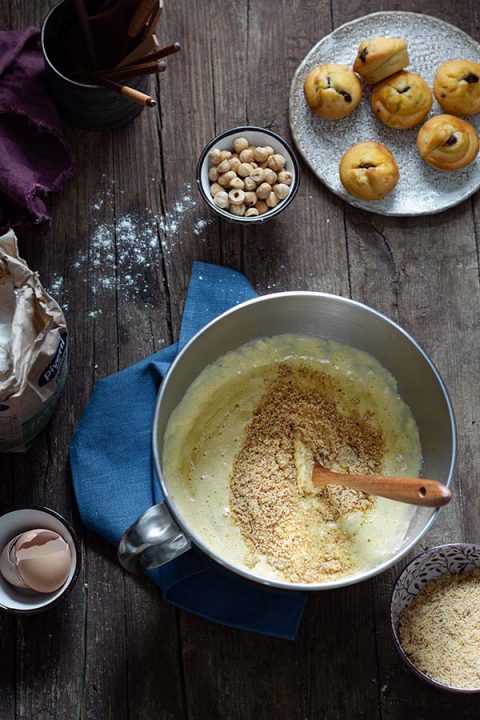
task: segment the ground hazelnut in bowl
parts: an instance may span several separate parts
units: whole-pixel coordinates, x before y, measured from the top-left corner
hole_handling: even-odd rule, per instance
[[[197,183],[203,198],[218,215],[230,221],[244,223],[260,223],[276,215],[288,206],[297,192],[299,181],[299,169],[297,160],[291,148],[281,137],[269,130],[252,126],[243,126],[224,132],[213,139],[204,149],[200,157],[197,168]]]
[[[480,544],[456,543],[429,548],[411,561],[399,576],[393,591],[391,603],[391,625],[394,642],[400,655],[410,670],[426,682],[440,689],[458,693],[480,693]]]

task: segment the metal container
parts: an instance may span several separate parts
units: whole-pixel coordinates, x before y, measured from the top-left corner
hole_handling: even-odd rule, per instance
[[[41,30],[41,45],[46,67],[48,83],[58,109],[64,119],[71,124],[82,129],[99,130],[114,129],[132,121],[145,107],[132,101],[113,90],[97,85],[83,84],[68,77],[68,49],[65,42],[69,32],[76,21],[71,0],[63,0],[53,7],[45,18]],[[127,81],[130,87],[148,93],[149,80],[146,75]],[[103,3],[96,3],[100,8]]]
[[[190,385],[205,367],[226,353],[253,339],[289,333],[294,333],[335,340],[371,354],[396,378],[400,394],[411,410],[418,426],[423,454],[422,474],[452,486],[456,455],[456,434],[454,414],[445,385],[432,362],[411,336],[384,315],[360,303],[338,296],[312,292],[292,292],[265,296],[241,304],[217,318],[196,335],[177,357],[161,387],[154,417],[152,442],[156,470],[165,499],[164,503],[153,507],[128,530],[119,546],[119,560],[125,568],[133,570],[139,563],[145,567],[155,567],[186,551],[192,543],[222,566],[254,582],[284,589],[314,591],[336,588],[359,582],[382,572],[397,562],[413,548],[432,525],[440,509],[417,507],[403,545],[390,559],[353,577],[319,584],[296,584],[265,579],[243,568],[237,567],[207,547],[202,537],[191,531],[182,514],[182,509],[170,498],[168,479],[162,472],[162,449],[165,430],[170,416]]]

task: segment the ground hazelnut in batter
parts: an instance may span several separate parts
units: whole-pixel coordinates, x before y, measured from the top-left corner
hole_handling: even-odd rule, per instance
[[[227,354],[202,371],[169,419],[163,450],[164,474],[173,498],[189,527],[206,545],[233,564],[266,578],[306,584],[337,581],[390,558],[402,543],[413,512],[410,506],[333,485],[321,489],[313,488],[302,471],[302,457],[315,457],[329,469],[349,472],[418,475],[422,461],[417,428],[410,411],[399,396],[394,378],[373,357],[338,342],[294,335],[285,335],[253,341]]]

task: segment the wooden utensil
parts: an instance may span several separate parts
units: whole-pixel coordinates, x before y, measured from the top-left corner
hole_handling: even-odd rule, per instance
[[[102,72],[102,76],[115,81],[137,77],[142,75],[157,74],[166,70],[166,63],[162,61],[157,61],[148,63],[122,67],[122,68]]]
[[[89,76],[91,80],[95,80],[97,83],[108,87],[122,95],[139,104],[145,105],[149,107],[155,107],[156,103],[155,99],[148,95],[128,86],[125,86],[109,79],[99,74],[93,74]]]
[[[140,58],[134,60],[130,60],[128,64],[132,65],[140,63],[148,62],[160,59],[168,56],[181,50],[181,46],[180,43],[174,43],[172,44],[148,54],[146,54]],[[126,65],[124,60],[121,64],[122,67]]]
[[[446,486],[439,482],[431,479],[373,475],[362,475],[333,472],[315,462],[312,472],[312,483],[319,488],[329,484],[340,485],[371,494],[411,504],[429,507],[439,507],[447,504],[451,498],[451,492]]]
[[[155,33],[146,38],[117,64],[116,67],[122,67],[138,60],[142,62],[143,56],[151,54],[155,52],[159,49],[159,43]]]
[[[127,30],[129,36],[133,38],[137,37],[144,28],[152,14],[157,12],[159,7],[158,0],[141,0]]]

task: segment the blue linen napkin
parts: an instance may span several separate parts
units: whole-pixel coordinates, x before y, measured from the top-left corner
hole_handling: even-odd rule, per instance
[[[214,318],[235,305],[257,296],[244,276],[228,268],[196,262],[193,266],[178,342],[122,371],[99,381],[78,426],[72,443],[70,456],[74,488],[81,516],[86,525],[116,546],[127,527],[152,505],[164,499],[155,477],[151,445],[151,423],[157,394],[161,381],[178,353],[194,334]],[[177,606],[211,620],[234,627],[286,639],[295,638],[306,602],[306,594],[275,590],[249,583],[227,572],[197,549],[193,548],[163,567],[146,573],[160,588],[165,599]]]

